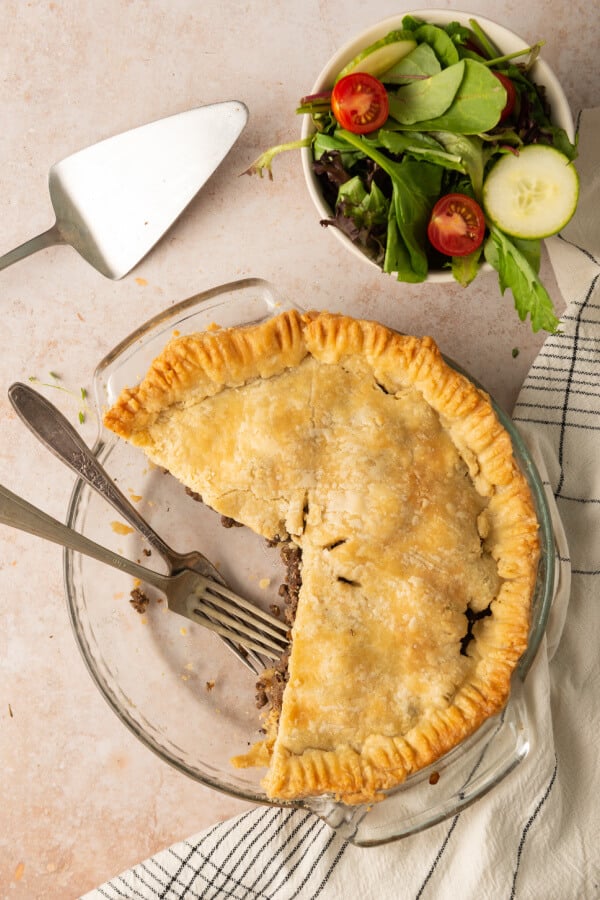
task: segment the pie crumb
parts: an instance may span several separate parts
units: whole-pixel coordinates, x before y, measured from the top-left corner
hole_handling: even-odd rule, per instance
[[[133,533],[134,529],[131,527],[121,522],[117,521],[110,522],[112,529],[114,533],[121,535],[125,535]]]
[[[150,601],[149,597],[139,588],[135,588],[131,591],[130,598],[130,603],[136,611],[141,614],[145,613]]]

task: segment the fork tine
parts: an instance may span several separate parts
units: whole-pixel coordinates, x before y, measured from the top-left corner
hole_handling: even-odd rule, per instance
[[[236,619],[245,623],[262,632],[270,635],[276,639],[286,638],[289,630],[289,625],[276,619],[270,619],[258,618],[257,613],[263,611],[254,607],[251,611],[242,607],[237,603],[232,603],[222,597],[220,590],[208,589],[201,594],[201,598],[207,605],[217,610],[228,612]]]
[[[259,676],[267,665],[267,661],[255,651],[250,648],[244,647],[231,638],[221,634],[222,641],[253,674]]]
[[[196,604],[192,610],[193,619],[206,628],[220,635],[231,639],[249,649],[257,652],[263,656],[274,660],[278,659],[281,655],[283,648],[274,645],[274,647],[266,646],[254,639],[255,636],[261,639],[259,635],[248,634],[238,631],[235,627],[235,620],[229,620],[234,624],[223,625],[214,619],[212,609],[210,617],[204,613],[201,607]]]
[[[275,639],[264,633],[256,623],[247,624],[226,612],[205,603],[202,598],[194,598],[195,602],[190,608],[227,627],[235,638],[241,640],[242,635],[256,642],[262,647],[274,650],[280,654],[288,643],[283,636],[275,636]]]
[[[259,676],[270,664],[271,660],[264,655],[264,649],[262,646],[250,647],[235,642],[235,638],[226,636],[223,634],[219,635],[223,641],[236,655],[255,675]],[[231,611],[235,618],[239,617],[240,611],[240,607],[230,604],[219,596],[218,603]],[[218,609],[210,600],[211,589],[207,586],[206,593],[206,598],[207,604],[211,610]],[[275,637],[281,637],[277,633],[261,623],[261,629],[269,632]],[[214,619],[214,612],[212,612],[209,617]],[[284,626],[287,634],[288,626]]]
[[[225,637],[230,641],[250,649],[252,653],[274,658],[280,657],[289,642],[287,626],[220,584],[190,569],[184,569],[174,576],[166,577],[152,573],[152,583],[159,579],[166,594],[169,609],[191,619]]]
[[[205,588],[203,592],[203,599],[208,600],[213,595],[219,605],[249,622],[254,622],[258,625],[257,619],[262,619],[264,623],[283,634],[287,634],[290,626],[266,612],[254,604],[225,587],[207,578]]]

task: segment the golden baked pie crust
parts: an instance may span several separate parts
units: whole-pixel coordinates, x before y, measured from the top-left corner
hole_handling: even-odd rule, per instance
[[[513,457],[510,437],[498,421],[487,396],[445,362],[432,339],[402,336],[377,323],[332,314],[287,312],[259,325],[173,338],[138,387],[125,390],[104,419],[107,427],[139,447],[213,507],[268,538],[290,538],[302,548],[302,584],[281,716],[272,715],[267,740],[236,764],[270,763],[264,783],[269,798],[289,800],[329,792],[346,803],[369,802],[451,749],[506,704],[513,669],[527,646],[531,602],[539,550],[536,519],[528,486]],[[480,616],[465,651],[466,608]]]

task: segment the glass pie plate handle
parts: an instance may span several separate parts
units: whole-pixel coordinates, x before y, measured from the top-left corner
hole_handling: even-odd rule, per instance
[[[142,615],[135,612],[128,600],[134,585],[128,576],[66,549],[64,563],[67,606],[75,637],[91,676],[114,712],[145,746],[186,775],[214,789],[254,803],[269,804],[261,784],[263,769],[234,770],[229,760],[260,738],[260,719],[255,702],[255,677],[223,647],[217,636],[167,613],[166,605],[149,590],[150,603]],[[382,844],[417,832],[454,815],[498,784],[527,755],[532,738],[525,701],[526,679],[544,630],[553,592],[555,554],[549,509],[540,477],[510,418],[496,409],[513,440],[515,454],[532,488],[540,524],[542,551],[534,599],[529,646],[513,676],[512,695],[504,711],[428,769],[419,772],[372,807],[346,807],[327,798],[289,805],[312,810],[352,843],[364,846]],[[139,506],[140,512],[177,551],[200,549],[216,565],[232,588],[267,609],[279,600],[278,589],[285,575],[278,551],[245,528],[224,529],[219,516],[189,495],[173,477],[151,465],[141,452],[100,428],[93,450],[116,482]],[[124,388],[138,382],[171,335],[257,322],[297,305],[282,299],[271,284],[255,277],[212,288],[167,309],[127,337],[98,364],[94,376],[93,392],[98,421]],[[114,510],[83,482],[77,481],[69,503],[67,523],[94,540],[148,566],[163,569],[139,536],[115,519]]]

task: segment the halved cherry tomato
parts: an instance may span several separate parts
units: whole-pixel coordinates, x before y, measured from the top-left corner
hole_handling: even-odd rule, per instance
[[[438,200],[433,208],[427,231],[430,242],[440,253],[449,256],[465,256],[476,250],[482,243],[485,231],[485,220],[483,212],[478,203],[468,195],[453,193],[444,196]]]
[[[505,89],[507,94],[507,100],[505,106],[502,111],[500,117],[500,121],[504,121],[511,113],[514,107],[516,100],[516,89],[511,79],[503,73],[492,70],[492,74],[499,80]]]
[[[381,127],[388,118],[389,104],[387,92],[383,84],[377,79],[367,73],[356,72],[341,78],[334,86],[331,97],[331,105],[334,116],[342,128],[354,133],[361,134],[372,132]]]

